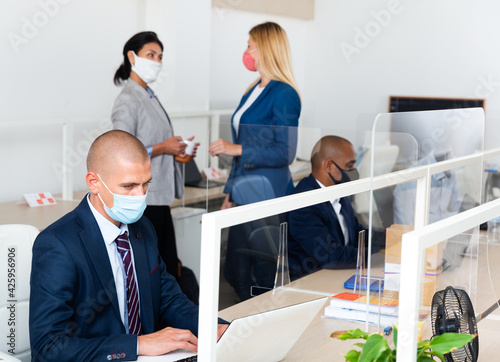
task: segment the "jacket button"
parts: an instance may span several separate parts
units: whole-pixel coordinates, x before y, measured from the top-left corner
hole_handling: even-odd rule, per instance
[[[137,238],[141,238],[141,233],[137,233],[136,236]]]
[[[107,358],[108,361],[112,360],[112,356],[110,355],[108,355]]]

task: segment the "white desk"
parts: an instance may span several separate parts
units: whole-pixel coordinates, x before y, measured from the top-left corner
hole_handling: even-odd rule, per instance
[[[334,361],[344,361],[343,355],[352,349],[357,340],[340,341],[330,337],[332,332],[359,328],[364,330],[365,324],[327,318],[322,317],[323,311],[320,311],[313,321],[283,361]],[[318,295],[288,291],[284,293],[267,293],[230,307],[219,312],[219,317],[230,321],[236,318],[318,298]],[[291,283],[291,287],[302,288],[328,293],[332,295],[344,291],[343,282],[353,274],[353,270],[322,270]],[[479,361],[497,361],[498,352],[497,345],[500,338],[500,310],[496,309],[488,318],[478,322],[480,349]],[[480,256],[478,268],[478,281],[475,313],[481,312],[494,303],[494,291],[500,295],[500,277],[495,279],[492,287],[488,274],[486,259],[486,244],[482,242],[479,250]],[[493,276],[500,275],[500,248],[500,244],[490,244],[488,250],[491,272]],[[379,262],[372,270],[373,275],[381,275],[381,267]],[[427,325],[424,338],[430,338],[432,331]],[[150,361],[162,361],[161,357],[147,359]],[[448,272],[444,272],[441,276],[445,280]],[[370,326],[370,332],[376,331],[374,326]],[[388,340],[392,347],[392,333]],[[469,267],[465,263],[463,267]]]

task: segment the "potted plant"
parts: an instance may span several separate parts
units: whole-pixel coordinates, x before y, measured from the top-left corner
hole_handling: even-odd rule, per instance
[[[353,362],[396,362],[397,330],[394,326],[393,333],[394,349],[389,346],[386,339],[380,333],[370,333],[364,332],[359,329],[332,333],[331,337],[341,340],[354,339],[362,339],[366,341],[354,344],[362,350],[352,349],[344,356],[346,361]],[[422,362],[428,361],[431,362],[435,361],[433,357],[438,357],[442,362],[446,361],[443,355],[464,346],[475,338],[477,335],[462,334],[456,333],[443,333],[442,335],[436,336],[430,340],[425,340],[418,343],[417,348],[417,361]]]

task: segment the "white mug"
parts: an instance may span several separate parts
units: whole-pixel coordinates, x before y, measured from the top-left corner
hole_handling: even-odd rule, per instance
[[[175,160],[182,163],[186,163],[190,160],[194,149],[195,143],[195,142],[188,140],[181,141],[187,145],[184,152],[185,152],[185,157],[175,156]]]

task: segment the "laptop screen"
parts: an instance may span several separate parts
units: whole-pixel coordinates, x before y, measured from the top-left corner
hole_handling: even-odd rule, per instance
[[[200,182],[202,179],[201,173],[199,171],[194,159],[192,158],[187,162],[189,163],[184,164],[185,168],[184,180],[184,184],[187,185]]]

